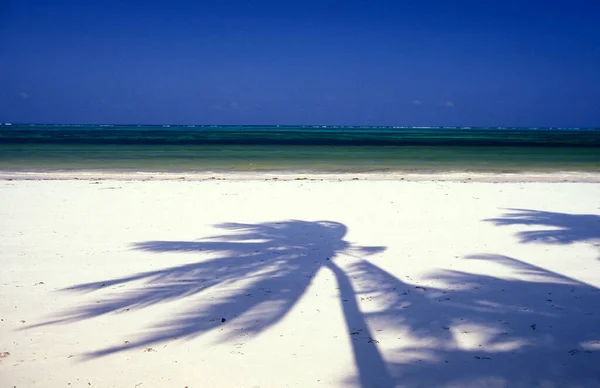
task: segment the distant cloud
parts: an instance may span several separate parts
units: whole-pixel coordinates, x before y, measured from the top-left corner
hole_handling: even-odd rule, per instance
[[[233,109],[239,109],[239,103],[236,101],[231,101],[230,106]]]
[[[23,92],[21,92],[20,91],[19,96],[24,99],[28,99],[30,97],[27,93]]]
[[[450,108],[454,108],[455,106],[455,104],[451,101],[447,101],[442,105],[445,107]]]
[[[413,100],[412,103],[414,105],[419,106],[423,104],[424,103],[420,100]]]

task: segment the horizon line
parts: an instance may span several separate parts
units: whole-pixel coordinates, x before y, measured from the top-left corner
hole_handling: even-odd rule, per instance
[[[149,124],[122,124],[104,123],[100,124],[96,123],[49,123],[33,122],[29,123],[25,122],[0,122],[0,127],[19,126],[88,126],[111,127],[276,127],[292,127],[325,128],[390,128],[407,129],[411,128],[420,129],[434,129],[438,128],[449,129],[583,129],[600,130],[600,126],[596,127],[592,126],[490,126],[476,126],[462,125],[458,126],[412,125],[360,125],[324,124],[171,124],[167,123]]]

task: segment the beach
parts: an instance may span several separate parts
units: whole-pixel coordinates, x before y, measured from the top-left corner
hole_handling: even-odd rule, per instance
[[[489,2],[243,1],[182,2],[77,1],[0,1],[0,388],[600,388],[600,27],[600,0],[573,4],[506,1],[490,7]]]
[[[291,174],[190,173],[18,172],[3,171],[0,183],[0,387],[35,387],[81,386],[148,387],[600,387],[600,178],[594,173],[469,174]]]

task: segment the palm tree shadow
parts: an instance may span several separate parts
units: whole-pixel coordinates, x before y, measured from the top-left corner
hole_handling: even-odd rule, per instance
[[[600,215],[592,214],[573,214],[524,209],[507,209],[510,211],[499,218],[494,218],[486,220],[500,226],[505,225],[532,225],[553,228],[540,230],[519,232],[517,235],[523,243],[538,242],[552,244],[570,244],[578,242],[588,242],[598,244],[600,241]]]
[[[222,334],[222,341],[242,331],[247,335],[255,335],[265,331],[288,314],[306,291],[314,277],[323,269],[331,271],[336,279],[348,331],[359,326],[370,337],[365,315],[361,312],[353,284],[334,259],[339,255],[361,256],[374,254],[383,251],[384,247],[355,246],[344,239],[348,228],[340,223],[329,221],[312,222],[296,220],[281,222],[254,224],[224,223],[216,226],[229,233],[195,241],[149,241],[134,244],[134,249],[151,252],[193,252],[214,254],[215,258],[189,264],[140,273],[131,276],[72,286],[66,291],[88,293],[108,288],[115,289],[127,285],[126,291],[118,291],[100,302],[84,305],[64,313],[51,320],[35,326],[74,322],[188,298],[190,302],[184,313],[174,318],[170,317],[153,326],[142,336],[136,340],[85,354],[83,359],[92,359],[128,350],[147,347],[162,342],[177,339],[191,339],[218,328],[228,327]],[[382,386],[392,386],[385,362],[376,345],[365,341],[351,341],[361,383],[365,386],[375,381]]]

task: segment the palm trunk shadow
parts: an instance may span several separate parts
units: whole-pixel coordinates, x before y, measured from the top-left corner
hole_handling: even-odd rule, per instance
[[[393,387],[394,383],[374,338],[366,321],[365,315],[361,311],[357,301],[355,289],[343,270],[331,261],[327,266],[333,273],[339,286],[341,303],[348,333],[352,345],[354,358],[358,371],[360,384],[364,387],[372,386],[383,387]],[[362,329],[368,339],[354,337],[350,334],[358,328]]]

